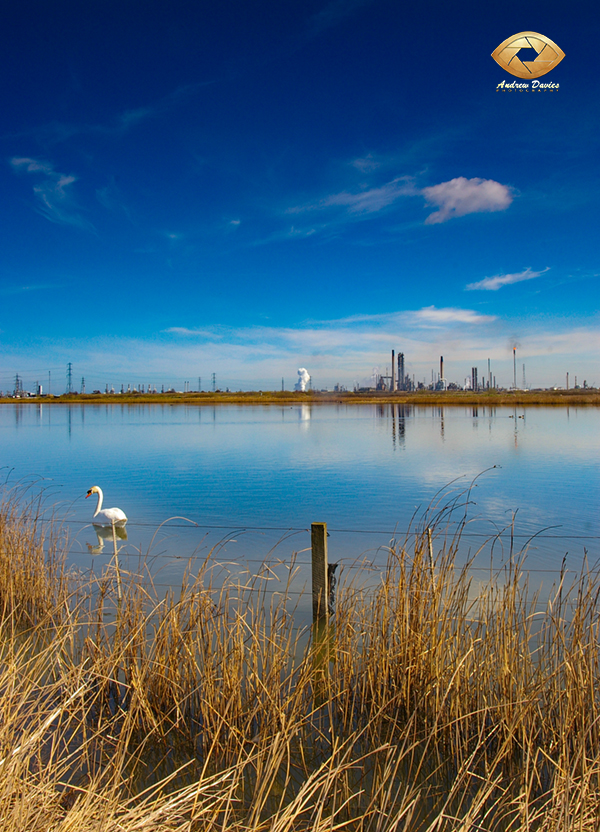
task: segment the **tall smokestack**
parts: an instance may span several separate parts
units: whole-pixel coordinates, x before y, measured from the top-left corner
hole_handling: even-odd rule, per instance
[[[513,353],[514,373],[514,384],[513,389],[515,390],[517,389],[516,380],[516,347],[513,347]]]
[[[398,389],[403,391],[406,390],[405,368],[404,361],[404,353],[399,353],[397,358],[398,368]]]
[[[391,355],[391,372],[390,391],[394,393],[396,389],[395,372],[395,352],[392,348]]]
[[[444,380],[444,361],[443,356],[440,356],[440,380],[442,384],[443,388],[445,385],[443,384]]]

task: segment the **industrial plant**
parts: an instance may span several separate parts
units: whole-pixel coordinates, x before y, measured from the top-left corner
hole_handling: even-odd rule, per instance
[[[378,368],[373,369],[370,384],[363,385],[355,384],[354,393],[432,391],[436,392],[447,391],[460,391],[485,392],[503,389],[526,391],[530,389],[526,380],[525,363],[522,364],[522,384],[517,383],[517,364],[516,347],[513,347],[513,384],[507,387],[497,386],[496,377],[492,372],[490,358],[487,359],[487,371],[481,371],[474,365],[469,376],[465,377],[462,383],[447,380],[444,370],[444,356],[439,357],[439,371],[431,370],[431,379],[416,380],[414,372],[412,375],[406,372],[404,353],[391,350],[391,369],[386,367],[386,373],[380,373]],[[580,386],[575,376],[574,389],[590,389],[586,379]],[[567,373],[565,389],[569,391],[569,373]]]
[[[533,388],[527,383],[525,362],[521,364],[522,373],[517,371],[517,347],[512,346],[512,383],[507,385],[498,384],[488,357],[485,371],[473,365],[469,374],[461,380],[449,381],[446,375],[444,356],[439,356],[439,365],[431,369],[431,377],[418,379],[415,374],[408,371],[404,352],[391,351],[391,365],[382,373],[378,367],[374,367],[370,377],[361,383],[355,381],[353,394],[384,394],[424,392],[468,391],[472,393],[541,391],[543,388]],[[73,365],[70,361],[66,366],[66,386],[55,378],[49,369],[45,386],[38,379],[27,389],[21,375],[17,372],[10,380],[10,388],[4,391],[0,389],[0,398],[56,398],[64,396],[125,396],[175,394],[231,393],[229,386],[217,386],[217,373],[210,373],[210,385],[203,385],[201,376],[197,376],[197,384],[188,380],[178,383],[178,387],[150,382],[146,384],[104,384],[104,389],[86,390],[86,380],[82,375],[80,384],[76,384]],[[305,367],[297,369],[297,379],[293,385],[293,393],[315,394],[324,393],[347,394],[349,388],[338,382],[331,389],[314,383],[311,375]],[[567,371],[564,385],[545,388],[549,390],[594,390],[595,386],[584,379],[581,386],[575,374],[573,384]],[[286,394],[285,379],[281,377],[281,393]],[[277,389],[266,387],[257,391],[261,396],[264,391]]]

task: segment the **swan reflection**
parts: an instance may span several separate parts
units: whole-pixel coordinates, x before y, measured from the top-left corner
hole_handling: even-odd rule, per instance
[[[103,551],[105,541],[107,540],[112,542],[112,527],[108,526],[102,526],[93,524],[93,527],[97,537],[97,544],[93,545],[89,543],[87,544],[88,550],[90,554],[99,554]],[[121,540],[126,540],[128,539],[126,527],[115,525],[115,529],[116,537]]]

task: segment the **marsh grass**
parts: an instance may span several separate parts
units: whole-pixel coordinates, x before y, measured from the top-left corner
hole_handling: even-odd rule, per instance
[[[459,569],[457,557],[468,494],[444,505],[443,498],[422,518],[416,536],[390,545],[387,565],[376,588],[341,576],[336,610],[327,636],[330,662],[317,661],[306,632],[296,630],[291,590],[295,566],[290,563],[287,583],[276,582],[268,565],[254,575],[236,574],[216,581],[211,556],[195,575],[188,571],[177,589],[161,598],[142,562],[138,574],[122,572],[123,600],[118,604],[110,573],[90,578],[67,571],[59,526],[41,524],[35,501],[24,502],[12,494],[0,509],[0,828],[4,830],[119,830],[125,832],[159,830],[365,830],[436,830],[597,830],[600,807],[598,571],[586,566],[574,581],[562,573],[544,609],[523,576],[524,552],[509,551],[497,571],[474,592],[468,563]]]

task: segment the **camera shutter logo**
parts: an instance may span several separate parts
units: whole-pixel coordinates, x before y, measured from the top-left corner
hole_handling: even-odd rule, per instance
[[[500,67],[518,78],[531,79],[541,77],[556,67],[565,56],[561,48],[551,40],[543,35],[533,32],[521,32],[506,39],[493,51],[492,56]],[[537,54],[534,60],[523,60],[518,56],[522,49],[534,50]]]

